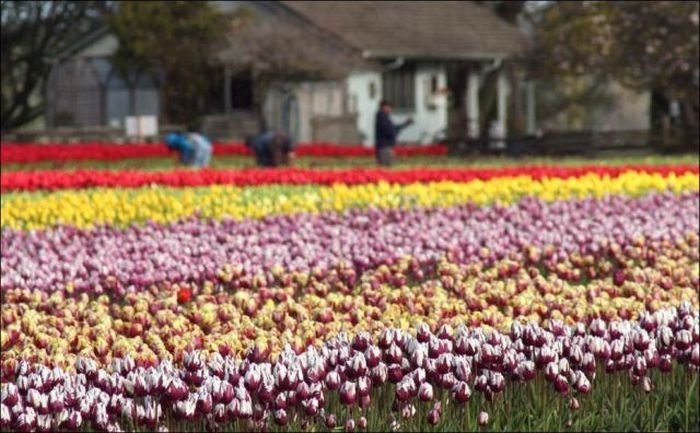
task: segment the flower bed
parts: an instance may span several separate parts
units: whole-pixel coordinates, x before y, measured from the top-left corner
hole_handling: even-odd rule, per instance
[[[2,151],[0,160],[2,164],[48,161],[61,162],[83,160],[108,161],[139,158],[165,157],[175,155],[162,143],[119,144],[107,143],[57,144],[34,144],[2,143]],[[354,146],[342,146],[324,143],[308,143],[299,145],[296,151],[297,156],[332,157],[343,157],[374,156],[373,149],[358,145]],[[429,146],[400,146],[396,148],[396,153],[401,156],[428,155],[435,156],[447,154],[447,147],[443,145],[431,145]],[[214,143],[214,155],[220,156],[245,155],[252,155],[243,143]]]
[[[500,168],[454,169],[421,169],[399,170],[373,169],[320,170],[295,168],[275,169],[213,170],[207,169],[199,171],[175,170],[157,172],[128,170],[122,171],[80,170],[73,171],[53,170],[31,171],[15,171],[3,173],[0,178],[0,185],[3,191],[19,190],[24,191],[39,190],[74,189],[104,187],[136,188],[155,184],[176,187],[190,187],[216,185],[256,186],[269,184],[298,185],[310,184],[321,185],[343,184],[352,185],[385,182],[402,185],[411,183],[447,181],[464,183],[476,180],[488,180],[500,177],[526,177],[536,180],[552,178],[565,179],[587,175],[602,177],[616,177],[629,172],[656,174],[663,177],[697,174],[700,170],[697,165],[677,166],[661,166],[628,165],[605,167],[590,166],[578,167],[528,166]]]
[[[689,430],[700,421],[698,405],[700,274],[700,198],[697,167],[586,167],[559,169],[536,167],[491,170],[333,171],[298,170],[233,172],[204,171],[139,174],[129,184],[127,172],[100,178],[98,172],[2,175],[0,362],[0,428],[13,431],[98,430],[160,431],[339,430],[452,431],[485,428],[497,430]]]

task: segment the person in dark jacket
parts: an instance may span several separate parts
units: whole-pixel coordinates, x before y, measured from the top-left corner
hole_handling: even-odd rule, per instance
[[[293,157],[294,146],[289,137],[283,131],[267,131],[255,136],[249,136],[246,140],[246,146],[252,150],[256,157],[257,165],[261,167],[270,167],[285,166],[290,164],[290,158]]]
[[[375,127],[375,153],[378,164],[384,166],[391,166],[393,162],[393,148],[397,142],[397,137],[401,130],[413,123],[413,119],[410,118],[403,123],[398,125],[393,123],[390,117],[392,109],[391,104],[386,100],[382,100],[376,116]]]

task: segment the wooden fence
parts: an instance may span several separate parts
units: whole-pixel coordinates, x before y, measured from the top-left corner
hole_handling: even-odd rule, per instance
[[[476,139],[469,139],[462,137],[453,137],[446,140],[452,155],[485,154],[506,154],[516,156],[558,156],[563,155],[598,156],[602,154],[629,153],[687,153],[700,151],[698,139],[698,131],[684,131],[674,130],[664,134],[658,134],[646,130],[642,131],[560,131],[548,133],[541,136],[516,136],[508,137],[505,141],[505,147],[500,149],[496,148],[497,142],[488,138]]]

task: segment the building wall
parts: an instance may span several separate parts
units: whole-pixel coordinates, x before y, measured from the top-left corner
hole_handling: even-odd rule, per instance
[[[374,134],[374,125],[376,112],[381,99],[382,79],[380,72],[357,72],[350,75],[346,80],[346,84],[348,91],[348,102],[350,109],[357,112],[357,126],[362,138],[362,144],[369,147],[373,146]],[[372,94],[372,86],[374,91]]]
[[[283,129],[284,105],[285,99],[291,97],[296,99],[296,106],[292,113],[287,113],[291,118],[291,123],[295,126],[293,131],[287,131],[299,142],[323,141],[328,139],[314,129],[314,120],[318,118],[339,118],[346,114],[347,104],[344,88],[344,83],[335,81],[313,82],[279,84],[271,87],[265,99],[264,111],[268,127],[275,129]]]
[[[401,123],[412,116],[414,123],[402,131],[398,138],[398,142],[427,144],[432,141],[433,137],[447,127],[447,101],[445,96],[438,93],[433,93],[431,87],[431,80],[436,77],[438,90],[447,87],[447,77],[445,65],[420,63],[416,66],[415,79],[415,109],[403,111],[395,110],[392,115],[394,122]],[[380,72],[357,72],[350,75],[346,81],[350,105],[357,107],[358,116],[357,125],[360,132],[363,136],[363,145],[372,147],[374,140],[374,123],[382,93],[382,80]],[[373,96],[369,90],[373,82],[376,88]]]

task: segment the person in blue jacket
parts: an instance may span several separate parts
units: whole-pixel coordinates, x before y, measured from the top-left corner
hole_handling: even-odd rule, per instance
[[[166,144],[169,149],[177,151],[180,155],[180,162],[185,165],[199,167],[204,167],[209,165],[213,148],[211,141],[202,134],[196,133],[173,132],[166,136]]]
[[[409,118],[403,123],[398,125],[393,123],[390,117],[392,109],[390,102],[386,100],[382,100],[378,111],[376,115],[375,128],[375,153],[378,164],[384,166],[391,166],[393,163],[393,148],[396,144],[398,134],[406,127],[413,123],[413,119]]]
[[[255,155],[257,165],[263,167],[276,167],[282,165],[288,165],[293,154],[294,146],[290,138],[282,131],[266,131],[256,135],[247,137],[246,142],[246,146],[252,150]]]

